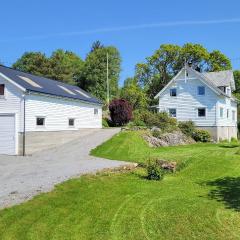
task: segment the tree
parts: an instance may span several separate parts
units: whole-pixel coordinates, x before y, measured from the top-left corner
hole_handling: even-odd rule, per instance
[[[25,52],[22,56],[22,57],[17,60],[13,65],[12,67],[15,69],[25,72],[31,73],[40,76],[47,76],[49,72],[50,65],[49,60],[46,56],[46,55],[40,52]]]
[[[161,45],[159,49],[155,51],[153,55],[149,57],[147,57],[145,62],[137,64],[136,67],[135,76],[139,84],[144,88],[148,95],[150,99],[153,99],[154,97],[170,80],[183,67],[185,63],[191,64],[193,68],[199,71],[217,71],[229,69],[231,68],[231,64],[229,59],[219,51],[214,51],[209,53],[206,48],[199,44],[187,43],[181,47],[177,45],[169,44],[165,44]]]
[[[147,108],[148,102],[148,100],[145,92],[136,84],[136,80],[133,79],[135,78],[129,78],[125,80],[124,87],[123,87],[120,92],[120,96],[122,99],[126,99],[131,105],[134,110],[139,109],[143,109]]]
[[[223,54],[220,51],[216,50],[215,50],[210,53],[208,64],[210,66],[208,67],[208,71],[217,71],[228,70],[232,68],[230,59],[228,58]]]
[[[96,50],[96,49],[100,49],[105,47],[104,46],[98,39],[97,41],[93,42],[90,52],[92,52]]]
[[[77,84],[76,79],[79,74],[81,71],[83,66],[83,62],[79,56],[78,57],[75,53],[68,51],[66,51],[59,49],[55,51],[54,51],[51,56],[49,60],[50,62],[50,67],[48,75],[50,78],[64,82],[72,85]]]
[[[128,101],[124,99],[115,99],[114,101],[113,99],[109,106],[110,116],[112,121],[115,126],[121,126],[129,122],[132,118],[132,108]]]
[[[52,53],[51,57],[49,58],[44,54],[40,52],[27,52],[13,64],[13,68],[22,71],[30,73],[37,75],[42,76],[61,81],[67,83],[72,84],[76,84],[75,78],[81,70],[83,65],[83,61],[77,55],[72,52],[62,50],[58,49]]]
[[[236,88],[235,93],[240,93],[240,70],[236,70],[233,72],[235,81]]]
[[[105,47],[96,49],[88,54],[85,61],[82,72],[78,75],[78,85],[84,89],[100,99],[105,101],[107,96],[107,54],[108,52],[109,65],[108,63],[109,76],[110,98],[116,97],[118,90],[118,84],[120,72],[120,68],[121,60],[119,52],[115,47],[109,46],[111,47]]]

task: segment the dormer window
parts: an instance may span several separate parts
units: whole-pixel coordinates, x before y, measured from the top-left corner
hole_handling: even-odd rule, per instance
[[[5,85],[4,84],[0,84],[0,96],[4,96],[5,94]]]
[[[170,96],[174,97],[177,96],[177,89],[175,88],[171,88],[170,91]]]

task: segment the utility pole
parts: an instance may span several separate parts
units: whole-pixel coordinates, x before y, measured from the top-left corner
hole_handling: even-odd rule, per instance
[[[109,69],[108,64],[109,66],[108,60],[109,62],[108,55],[108,51],[107,53],[107,105],[109,105],[109,71],[108,67]]]

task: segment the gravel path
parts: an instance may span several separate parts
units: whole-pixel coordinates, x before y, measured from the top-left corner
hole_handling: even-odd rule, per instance
[[[28,157],[0,156],[0,208],[6,207],[23,202],[30,199],[41,192],[46,192],[53,189],[54,185],[62,182],[70,178],[87,173],[93,173],[102,169],[118,167],[126,164],[126,162],[108,160],[89,156],[89,151],[119,132],[119,129],[84,129],[82,136],[75,140],[59,147],[41,152]]]

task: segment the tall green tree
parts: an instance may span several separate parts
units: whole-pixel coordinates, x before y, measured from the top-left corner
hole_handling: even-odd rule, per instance
[[[207,71],[217,71],[228,70],[232,68],[231,62],[229,58],[228,58],[222,53],[219,50],[215,50],[211,52],[209,56],[208,67]]]
[[[233,72],[234,76],[234,77],[236,88],[235,92],[240,94],[240,70],[236,70]]]
[[[31,73],[35,75],[42,76],[48,76],[50,67],[50,63],[48,57],[47,59],[46,55],[40,52],[26,52],[11,66],[15,69],[26,72]]]
[[[22,71],[30,73],[37,75],[46,77],[64,82],[70,84],[76,84],[76,77],[82,69],[83,63],[80,57],[72,52],[59,49],[52,53],[52,54],[49,58],[44,54],[40,52],[27,52],[13,64],[13,68]]]
[[[105,47],[97,48],[89,53],[86,58],[85,61],[82,72],[78,75],[78,85],[87,91],[91,92],[95,96],[99,98],[104,101],[106,100],[107,96],[107,53],[108,55],[109,63],[108,65],[110,93],[110,99],[114,98],[118,92],[118,84],[120,72],[121,58],[118,50],[115,47],[111,46],[109,47]]]
[[[83,66],[83,62],[79,56],[78,56],[74,53],[70,51],[66,51],[59,49],[55,51],[54,51],[49,59],[50,65],[48,76],[53,79],[62,81],[63,82],[74,85],[75,84],[77,84],[76,79],[79,74],[82,70]]]
[[[143,90],[137,83],[135,78],[127,78],[124,83],[124,85],[120,92],[120,97],[127,100],[130,103],[134,110],[139,109],[143,109],[147,108],[148,103],[148,99],[146,94]]]

